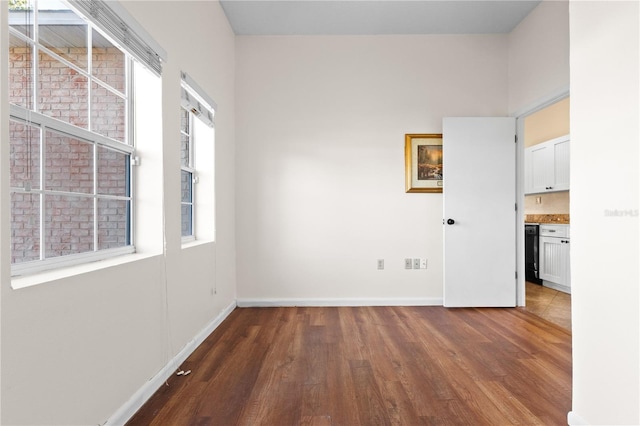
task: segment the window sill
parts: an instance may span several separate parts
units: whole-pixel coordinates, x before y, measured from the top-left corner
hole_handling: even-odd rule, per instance
[[[14,290],[30,287],[83,274],[89,273],[103,269],[138,261],[156,256],[159,254],[146,254],[132,253],[92,262],[45,271],[23,276],[17,276],[12,278],[10,287]]]
[[[188,249],[190,248],[208,244],[215,243],[215,240],[198,240],[192,239],[194,240],[185,241],[183,240],[181,248],[184,249]]]

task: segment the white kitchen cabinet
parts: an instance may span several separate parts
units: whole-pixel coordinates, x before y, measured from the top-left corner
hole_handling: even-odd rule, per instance
[[[569,169],[570,151],[569,146],[570,138],[568,134],[527,148],[525,150],[525,194],[529,194],[570,190]]]
[[[542,280],[544,285],[565,292],[570,293],[570,238],[568,225],[540,224],[539,249],[539,261],[540,271],[539,275]]]

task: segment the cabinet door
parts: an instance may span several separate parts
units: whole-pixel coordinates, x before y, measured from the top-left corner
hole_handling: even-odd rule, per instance
[[[569,168],[570,155],[569,146],[569,135],[557,138],[529,147],[525,149],[525,194],[529,194],[569,190],[570,188],[569,175],[570,177]]]
[[[557,191],[566,190],[570,190],[570,169],[569,171],[570,158],[569,139],[564,140],[558,140],[553,144],[554,170],[554,181],[552,185],[552,190]]]
[[[530,172],[530,193],[538,193],[548,191],[553,181],[554,168],[553,163],[553,151],[549,145],[545,144],[539,144],[528,148]]]
[[[540,278],[545,280],[569,287],[570,283],[569,247],[570,249],[569,239],[550,237],[539,237],[540,269]]]
[[[524,193],[529,194],[536,193],[533,189],[533,185],[532,160],[532,152],[530,148],[525,148],[524,155]]]

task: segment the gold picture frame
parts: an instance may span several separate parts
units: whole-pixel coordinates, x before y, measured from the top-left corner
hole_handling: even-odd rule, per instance
[[[407,193],[443,193],[442,155],[442,134],[405,134],[405,180]]]

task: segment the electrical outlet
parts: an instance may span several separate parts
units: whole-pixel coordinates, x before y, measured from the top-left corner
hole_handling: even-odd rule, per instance
[[[420,260],[419,258],[415,258],[414,260],[413,258],[413,269],[420,269]]]
[[[405,258],[405,269],[412,269],[413,267],[413,263],[412,259],[408,258]]]
[[[421,258],[420,261],[420,268],[423,269],[427,269],[427,259],[425,258]]]
[[[384,268],[384,259],[378,259],[377,262],[377,269],[379,270],[383,270]]]

